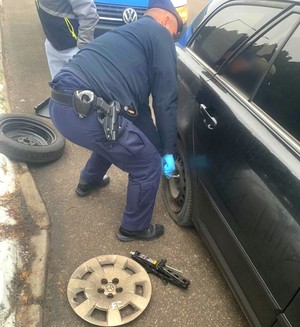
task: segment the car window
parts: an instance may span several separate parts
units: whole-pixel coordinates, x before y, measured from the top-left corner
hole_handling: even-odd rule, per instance
[[[267,75],[254,98],[254,102],[258,105],[300,142],[300,50],[300,27],[298,26],[297,28],[276,58],[274,65],[276,69],[276,73]]]
[[[222,69],[222,75],[248,96],[252,95],[258,84],[266,73],[268,70],[268,75],[272,76],[272,75],[276,74],[276,67],[273,63],[270,67],[269,62],[282,43],[286,40],[292,28],[298,20],[298,15],[294,14],[279,23],[273,28],[265,33],[265,34],[244,50],[236,58],[230,59],[224,69]],[[222,60],[224,61],[230,57],[233,51],[231,50],[225,53]]]
[[[233,5],[224,8],[210,19],[197,33],[189,48],[205,61],[213,68],[217,70],[220,65],[220,62],[225,54],[232,49],[236,49],[240,45],[250,36],[252,35],[268,21],[277,14],[279,13],[280,9],[260,6],[244,5]]]

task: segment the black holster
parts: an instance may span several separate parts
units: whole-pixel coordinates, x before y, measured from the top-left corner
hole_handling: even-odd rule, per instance
[[[121,111],[121,107],[119,102],[115,101],[110,102],[109,104],[105,102],[102,98],[97,98],[96,106],[97,114],[97,118],[100,123],[103,127],[107,141],[108,140],[114,141],[118,139],[120,130],[119,119],[119,115]]]

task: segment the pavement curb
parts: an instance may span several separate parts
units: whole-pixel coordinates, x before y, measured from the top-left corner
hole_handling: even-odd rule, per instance
[[[30,253],[29,269],[25,268],[30,272],[27,281],[28,285],[27,289],[30,293],[25,296],[30,300],[28,304],[22,300],[25,294],[15,294],[12,296],[16,298],[16,307],[11,309],[15,311],[15,326],[25,327],[42,327],[42,303],[44,299],[46,286],[47,259],[49,250],[50,227],[51,223],[43,201],[37,189],[36,185],[27,165],[23,163],[12,162],[15,172],[17,182],[25,202],[26,208],[35,226],[29,242],[29,247],[33,253]],[[0,27],[0,113],[11,111],[6,91],[5,74],[3,66],[2,41],[2,31]],[[1,0],[0,1],[0,10],[2,10],[3,5]],[[20,277],[15,276],[16,280]],[[20,270],[19,266],[16,270]],[[22,252],[22,249],[17,250]]]
[[[47,261],[49,249],[50,230],[49,230],[51,223],[43,201],[38,191],[35,183],[25,163],[14,163],[18,172],[18,179],[21,192],[25,200],[27,210],[30,215],[32,220],[36,226],[36,230],[31,237],[29,247],[34,250],[31,254],[31,260],[29,269],[30,273],[28,277],[29,290],[30,294],[27,294],[27,298],[30,298],[30,304],[22,305],[18,305],[16,309],[16,326],[42,327],[42,303],[45,295],[47,271]]]
[[[33,219],[36,225],[41,229],[48,229],[50,226],[50,222],[47,211],[44,204],[38,191],[35,183],[30,173],[26,164],[21,162],[18,166],[18,171],[20,186],[23,195],[26,202],[27,208]]]

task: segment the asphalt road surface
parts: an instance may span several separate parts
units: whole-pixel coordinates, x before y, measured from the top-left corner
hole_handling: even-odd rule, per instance
[[[115,236],[126,200],[127,175],[114,167],[110,169],[111,182],[108,187],[86,198],[78,198],[74,192],[80,171],[89,156],[89,151],[67,142],[66,148],[62,158],[56,162],[44,165],[30,165],[29,167],[46,207],[52,223],[50,251],[48,262],[46,294],[43,304],[43,326],[51,327],[74,326],[92,326],[75,314],[68,302],[66,293],[68,281],[75,269],[90,258],[110,254],[129,256],[130,251],[137,250],[154,258],[167,258],[169,264],[181,270],[186,278],[190,279],[191,283],[188,290],[182,290],[170,284],[166,286],[155,276],[150,275],[152,286],[152,294],[150,302],[146,309],[139,317],[127,325],[135,327],[173,326],[200,327],[245,327],[249,326],[229,288],[203,243],[193,228],[180,228],[173,223],[165,210],[159,193],[154,214],[153,222],[165,224],[166,236],[152,242],[138,242],[120,243]],[[3,0],[3,9],[1,15],[1,26],[3,37],[3,55],[7,88],[12,112],[35,114],[33,107],[49,96],[48,82],[50,77],[44,52],[44,36],[38,18],[33,0],[14,1],[10,0]],[[189,1],[190,20],[203,5],[200,0]]]

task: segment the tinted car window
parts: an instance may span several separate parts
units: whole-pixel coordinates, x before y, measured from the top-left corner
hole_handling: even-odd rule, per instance
[[[219,68],[221,62],[228,51],[235,49],[281,10],[277,8],[262,7],[247,5],[227,6],[210,19],[205,26],[200,29],[196,37],[190,45],[190,49],[194,51],[199,56],[215,69]]]
[[[300,141],[300,50],[300,29],[299,25],[287,43],[277,57],[274,63],[276,69],[276,73],[271,75],[267,75],[253,101],[257,104],[296,138]]]
[[[229,80],[237,87],[249,96],[252,94],[258,84],[266,73],[268,71],[267,75],[270,77],[276,74],[276,65],[269,65],[269,62],[278,49],[287,38],[291,30],[298,19],[298,15],[295,14],[282,21],[247,48],[238,56],[234,59],[230,61],[222,73]],[[224,60],[228,59],[232,53],[231,50],[224,54]]]

